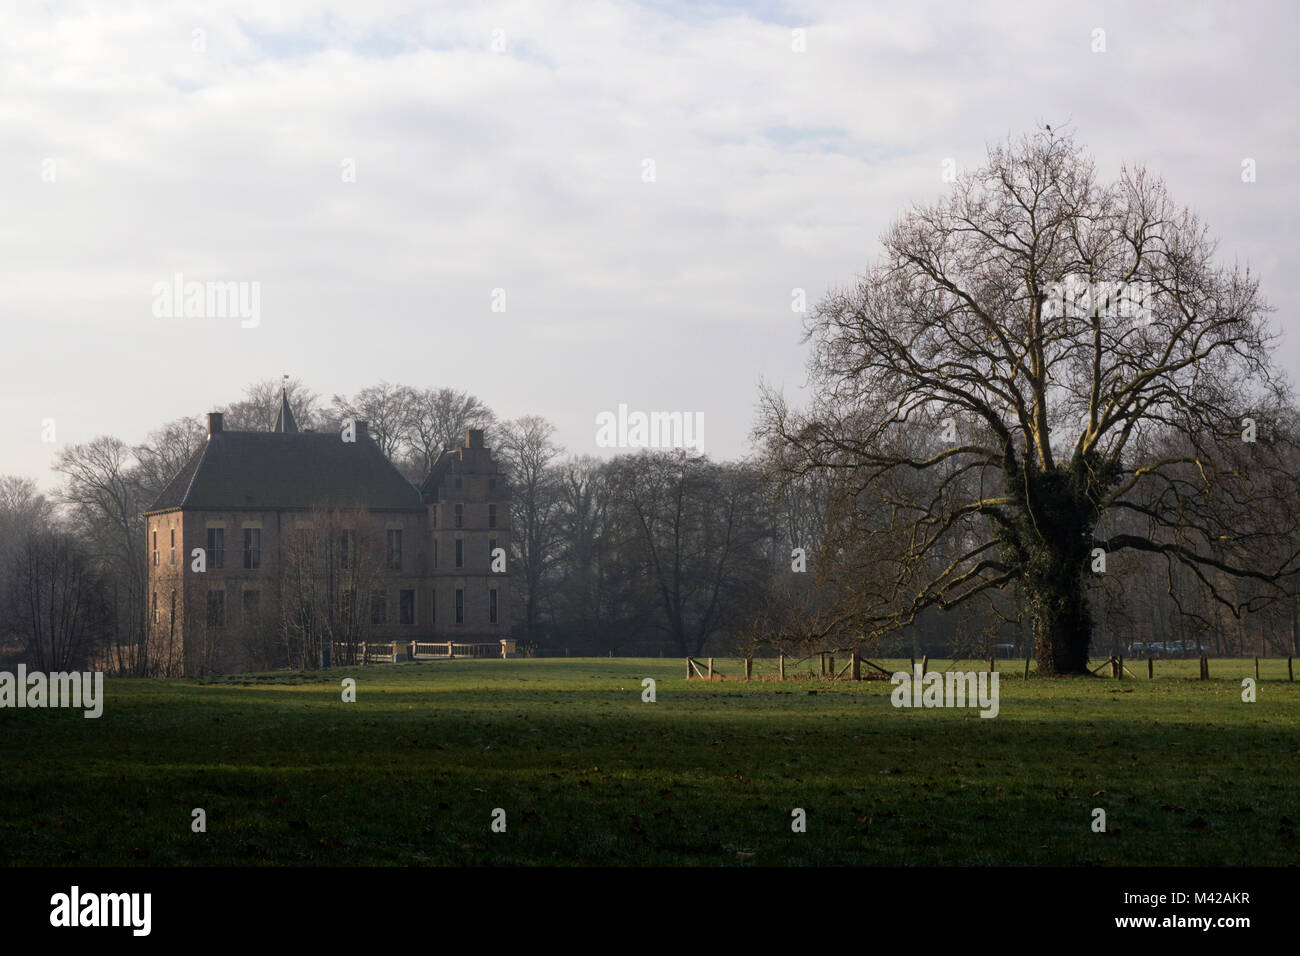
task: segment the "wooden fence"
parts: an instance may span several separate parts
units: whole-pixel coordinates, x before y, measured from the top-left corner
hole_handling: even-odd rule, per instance
[[[514,652],[514,641],[499,641],[494,642],[474,643],[446,642],[379,642],[359,643],[355,645],[335,644],[332,653],[332,660],[337,664],[343,665],[350,664],[395,663],[401,660],[476,658],[499,658],[512,656]]]
[[[424,642],[415,642],[411,645],[413,649],[411,657],[414,659],[491,658],[504,656],[503,644],[499,641],[490,643]]]
[[[782,655],[777,658],[777,681],[787,680],[787,665],[800,666],[815,659],[819,660],[819,673],[807,676],[822,680],[874,680],[889,679],[893,672],[877,663],[862,657],[855,651],[850,651],[847,661],[837,668],[836,652],[830,651],[795,659]],[[702,662],[692,657],[686,657],[686,678],[710,681],[739,679],[748,681],[753,679],[753,657],[741,659],[741,672],[730,677],[715,665],[715,658],[707,658]],[[1108,668],[1110,678],[1122,680],[1126,675],[1135,679],[1137,675],[1125,665],[1123,657],[1111,655],[1090,671],[1095,675]],[[1200,680],[1211,680],[1209,657],[1203,654],[1199,660]],[[1156,660],[1167,660],[1149,656],[1146,660],[1147,679],[1155,679]],[[1293,657],[1286,657],[1287,681],[1294,682],[1294,668]],[[920,672],[923,677],[929,670],[929,656],[920,658]],[[1260,657],[1253,657],[1254,679],[1260,680]],[[1025,657],[1023,679],[1028,680],[1033,659]],[[987,658],[987,666],[990,673],[997,671],[997,658]],[[909,673],[916,673],[917,662],[914,658],[909,660]],[[797,676],[791,679],[803,679]]]

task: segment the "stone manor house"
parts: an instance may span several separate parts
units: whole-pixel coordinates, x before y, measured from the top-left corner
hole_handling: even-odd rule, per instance
[[[225,431],[221,413],[208,414],[208,438],[145,513],[150,639],[172,673],[230,672],[291,665],[286,634],[310,630],[294,626],[328,603],[332,621],[345,613],[365,642],[493,642],[509,637],[510,579],[503,556],[509,552],[510,491],[480,429],[467,430],[463,447],[442,449],[418,488],[391,463],[368,434],[366,421],[355,422],[355,442],[338,433],[299,430],[285,396],[271,432]],[[204,570],[194,570],[194,549],[203,549]]]

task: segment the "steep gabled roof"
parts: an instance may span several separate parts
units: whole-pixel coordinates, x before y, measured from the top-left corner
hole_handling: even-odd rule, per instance
[[[282,401],[272,431],[278,433],[299,433],[299,429],[288,401],[286,392],[282,388]]]
[[[329,507],[386,510],[423,510],[421,492],[391,464],[372,440],[359,434],[356,442],[344,442],[339,434],[289,431],[265,432],[223,431],[210,435],[204,447],[191,458],[145,513],[173,508],[195,508],[241,510]]]

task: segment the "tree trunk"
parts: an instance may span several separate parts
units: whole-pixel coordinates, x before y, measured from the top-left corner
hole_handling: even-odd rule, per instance
[[[1059,579],[1052,588],[1043,587],[1035,589],[1033,594],[1036,656],[1040,676],[1084,675],[1088,673],[1087,665],[1092,625],[1083,590],[1082,579],[1077,577]]]

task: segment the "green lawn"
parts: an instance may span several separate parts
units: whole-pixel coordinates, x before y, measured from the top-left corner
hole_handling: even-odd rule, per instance
[[[71,710],[0,710],[0,861],[7,865],[88,864],[474,864],[935,865],[1044,864],[1282,865],[1297,861],[1294,825],[1300,805],[1300,685],[1286,682],[1286,661],[1262,661],[1257,703],[1241,702],[1241,677],[1253,675],[1252,662],[1213,660],[1211,682],[1196,681],[1197,661],[1156,662],[1156,681],[1147,681],[1144,661],[1129,664],[1140,679],[1022,680],[1024,662],[1002,661],[1000,715],[982,720],[976,710],[907,710],[891,707],[888,681],[739,681],[740,661],[716,661],[725,682],[684,681],[685,663],[669,659],[544,659],[435,662],[211,680],[109,680],[103,717],[92,721]],[[657,702],[642,703],[641,678],[657,679]],[[207,833],[191,833],[191,809],[207,811]],[[343,677],[357,679],[357,702],[340,701]],[[807,833],[790,831],[794,807],[807,810]],[[1108,833],[1091,832],[1094,807],[1106,809]],[[491,832],[492,812],[506,810],[507,832]],[[775,661],[758,661],[756,676],[775,674]]]

